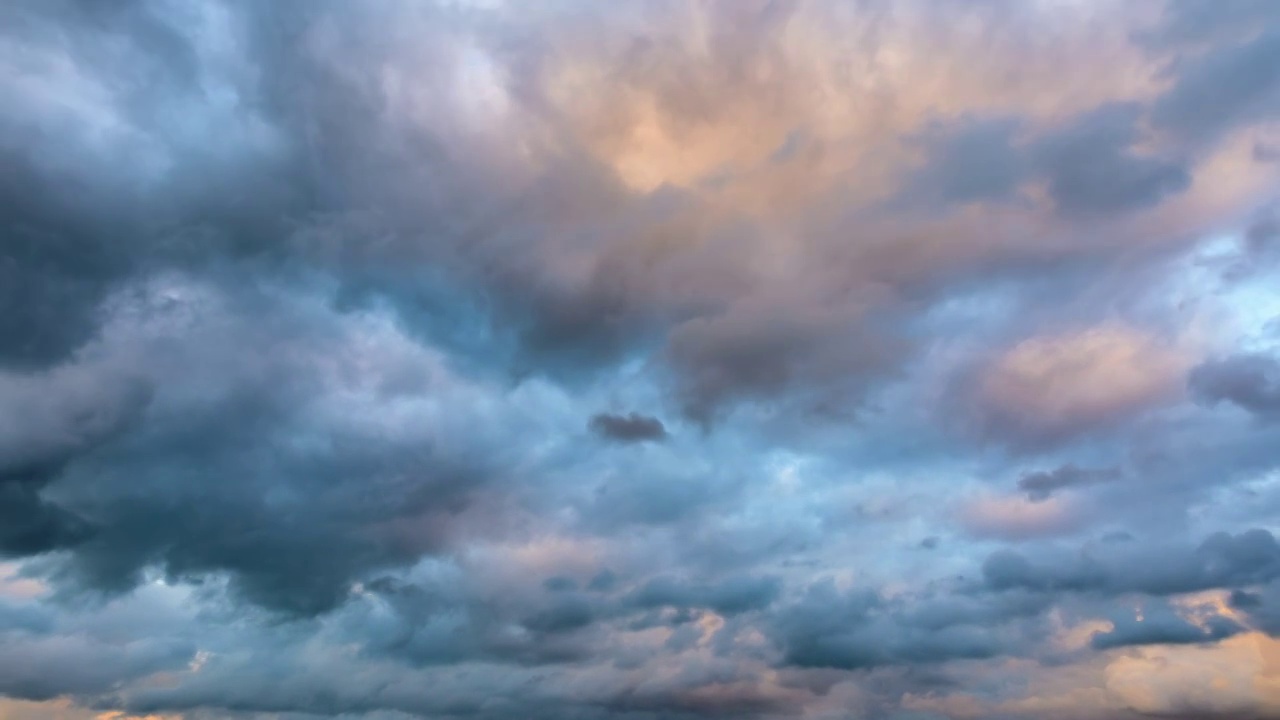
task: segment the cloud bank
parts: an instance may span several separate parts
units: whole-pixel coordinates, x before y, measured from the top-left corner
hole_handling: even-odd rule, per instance
[[[1280,450],[1280,304],[1276,222],[1280,186],[1280,13],[1268,2],[898,2],[677,0],[629,4],[431,0],[370,3],[222,0],[15,0],[0,7],[0,471],[0,718],[134,718],[830,719],[1256,717],[1280,713]]]

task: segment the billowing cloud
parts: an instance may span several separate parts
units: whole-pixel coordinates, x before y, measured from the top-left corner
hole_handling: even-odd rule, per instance
[[[1280,487],[1276,225],[1280,16],[1269,2],[980,3],[675,0],[635,4],[429,0],[362,4],[231,0],[15,1],[0,6],[0,483],[0,716],[109,720],[234,718],[836,718],[1254,716],[1277,712],[1272,635],[1280,631]]]

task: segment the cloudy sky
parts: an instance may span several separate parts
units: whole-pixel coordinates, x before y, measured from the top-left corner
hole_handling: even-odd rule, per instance
[[[709,0],[378,0],[7,0],[0,16],[0,720],[411,720],[845,720],[1239,718],[1280,716],[1280,158],[1280,3],[1269,0]]]

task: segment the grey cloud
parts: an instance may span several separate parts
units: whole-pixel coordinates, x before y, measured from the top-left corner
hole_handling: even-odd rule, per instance
[[[1153,206],[1168,196],[1185,190],[1191,184],[1188,168],[1176,160],[1140,154],[1132,149],[1139,139],[1138,123],[1143,109],[1135,104],[1117,103],[1103,106],[1083,115],[1066,127],[1041,139],[1030,150],[1034,165],[1040,168],[1048,182],[1049,193],[1060,212],[1068,214],[1086,214],[1113,213]]]
[[[913,614],[869,591],[839,592],[829,584],[820,584],[810,588],[803,598],[778,612],[770,625],[770,632],[782,650],[784,664],[812,668],[868,669],[884,666],[940,663],[959,658],[988,658],[999,654],[1010,646],[1010,638],[1001,629],[1002,619],[981,609],[975,615],[960,606],[924,608]],[[994,614],[1002,611],[992,608]]]
[[[1190,169],[1179,159],[1137,153],[1143,107],[1133,103],[1111,103],[1083,113],[1061,127],[1032,135],[1018,118],[971,119],[935,129],[925,142],[927,164],[917,171],[900,194],[900,201],[935,207],[940,204],[979,202],[1006,202],[1017,200],[1021,185],[1037,178],[1044,181],[1058,213],[1067,217],[1111,215],[1147,208],[1190,187]]]
[[[1275,269],[1277,262],[1280,258],[1280,217],[1275,208],[1267,208],[1256,215],[1244,230],[1241,246],[1237,257],[1223,269],[1223,278],[1230,282],[1255,279]]]
[[[1265,26],[1280,19],[1280,9],[1267,0],[1241,0],[1224,5],[1213,0],[1172,0],[1165,3],[1163,16],[1154,32],[1142,35],[1141,39],[1160,50],[1246,36]]]
[[[550,592],[567,592],[577,590],[577,583],[571,578],[557,576],[546,579],[543,583],[543,587]]]
[[[938,125],[918,141],[924,145],[928,165],[911,180],[903,191],[903,199],[926,206],[948,203],[962,204],[975,201],[1005,201],[1013,198],[1028,173],[1027,158],[1018,146],[1018,136],[1023,130],[1021,121],[1015,118],[993,118],[989,119],[969,119],[953,127]]]
[[[1280,585],[1273,582],[1262,586],[1259,590],[1233,590],[1229,597],[1229,605],[1234,609],[1244,614],[1252,625],[1274,637],[1280,636]]]
[[[592,416],[588,426],[603,437],[622,442],[658,441],[667,438],[666,428],[659,419],[634,412],[626,415],[603,413]]]
[[[1255,38],[1242,43],[1223,43],[1198,56],[1181,58],[1171,67],[1176,82],[1171,89],[1157,100],[1152,111],[1152,119],[1157,126],[1199,142],[1213,142],[1234,125],[1250,123],[1276,116],[1280,111],[1280,46],[1280,35],[1265,30]]]
[[[906,343],[884,327],[853,312],[799,311],[788,317],[781,303],[758,308],[758,313],[744,309],[693,319],[673,328],[666,351],[667,358],[680,375],[680,388],[685,412],[690,418],[707,425],[720,410],[735,400],[775,400],[793,390],[801,394],[799,412],[848,412],[848,407],[832,406],[833,401],[856,405],[873,381],[893,374],[893,362],[904,354]],[[825,389],[816,395],[805,394],[805,386]]]
[[[46,488],[70,462],[133,425],[150,399],[150,388],[129,375],[101,378],[73,369],[0,376],[0,405],[6,409],[0,415],[0,515],[5,521],[0,532],[0,555],[23,556],[74,546],[88,539],[95,532],[94,523],[44,498]]]
[[[522,624],[527,628],[536,632],[557,633],[575,630],[590,625],[595,618],[593,608],[586,599],[571,597],[558,602],[551,607],[536,613],[524,620]]]
[[[1262,216],[1249,226],[1246,232],[1245,238],[1250,250],[1264,253],[1273,249],[1280,237],[1280,216],[1273,211]]]
[[[260,256],[283,238],[291,215],[305,207],[296,197],[304,184],[267,153],[248,148],[241,130],[255,122],[250,87],[239,86],[247,112],[222,126],[223,148],[216,154],[184,134],[183,122],[223,113],[200,88],[238,82],[234,69],[198,58],[199,27],[181,27],[176,16],[154,3],[21,2],[5,6],[4,40],[29,66],[13,71],[57,92],[91,94],[93,106],[77,117],[24,92],[14,96],[15,111],[1,117],[0,226],[6,249],[0,268],[1,362],[19,367],[38,367],[64,360],[96,335],[102,319],[99,304],[122,285],[169,267],[199,267]],[[94,116],[112,128],[105,139],[94,137]],[[74,77],[40,76],[64,62]],[[80,76],[86,87],[62,87]]]
[[[74,179],[50,177],[12,149],[1,148],[5,161],[0,162],[0,231],[5,239],[5,252],[0,264],[0,359],[8,365],[36,368],[61,359],[95,334],[98,320],[96,308],[115,282],[128,275],[136,261],[119,248],[129,241],[130,229],[116,208],[122,202],[115,197],[98,198],[99,188],[83,189],[72,199],[60,189],[77,184]],[[122,232],[114,236],[112,228]]]
[[[10,557],[23,557],[78,545],[93,535],[94,526],[83,518],[41,498],[41,491],[48,483],[51,472],[35,470],[29,473],[6,473],[0,476],[0,517],[3,521],[3,530],[0,534],[0,554]]]
[[[148,676],[158,671],[179,669],[185,666],[196,651],[190,642],[176,639],[144,639],[121,645],[101,642],[85,637],[48,635],[36,636],[9,634],[3,638],[7,652],[0,656],[0,694],[30,700],[47,700],[65,696],[89,697],[109,692],[123,682]]]
[[[1114,469],[1087,469],[1068,464],[1049,471],[1037,471],[1023,475],[1017,482],[1018,488],[1026,493],[1030,500],[1045,500],[1057,491],[1069,488],[1093,485],[1118,479],[1120,473]]]
[[[1110,546],[1106,555],[1081,554],[1064,562],[1038,563],[1021,554],[1007,550],[998,551],[987,558],[982,567],[983,583],[992,590],[1018,589],[1045,592],[1063,592],[1117,594],[1127,592],[1167,595],[1217,588],[1230,588],[1268,581],[1280,575],[1280,546],[1269,531],[1252,529],[1238,534],[1215,533],[1194,548],[1163,549],[1151,547]]]
[[[1227,617],[1215,614],[1203,620],[1203,626],[1193,623],[1178,615],[1164,603],[1143,605],[1140,618],[1131,612],[1112,617],[1113,629],[1096,633],[1092,637],[1090,643],[1094,649],[1105,650],[1136,645],[1212,643],[1245,631],[1244,627]]]
[[[444,546],[454,517],[470,508],[490,475],[478,462],[433,450],[427,436],[375,437],[338,419],[325,420],[318,404],[327,394],[324,368],[305,358],[342,335],[323,318],[195,285],[213,298],[174,304],[168,322],[188,324],[179,344],[172,329],[150,338],[145,325],[116,327],[97,349],[38,389],[42,402],[25,425],[14,425],[23,453],[39,452],[40,472],[6,470],[6,499],[5,512],[28,513],[32,519],[15,525],[26,552],[40,552],[77,542],[74,554],[55,559],[57,581],[115,592],[131,589],[146,568],[158,565],[173,578],[194,580],[226,572],[243,597],[277,610],[306,615],[330,609],[345,598],[352,583],[371,570],[404,564]],[[155,390],[138,395],[118,378],[126,365]],[[386,382],[400,371],[386,354]],[[255,357],[242,350],[257,345],[265,349]],[[429,385],[408,394],[443,389]],[[214,310],[224,300],[230,309]]]
[[[369,583],[368,590],[380,603],[369,602],[369,597],[355,604],[341,620],[344,639],[362,646],[367,656],[396,658],[419,667],[437,667],[471,661],[533,666],[563,663],[587,658],[590,649],[589,640],[574,632],[589,629],[601,611],[586,598],[571,594],[556,597],[532,614],[500,599],[477,596],[455,588],[383,578]]]
[[[44,635],[49,633],[55,628],[55,613],[46,608],[33,607],[8,601],[0,601],[0,633],[22,631],[27,633]]]
[[[617,575],[608,569],[604,569],[591,578],[586,589],[597,592],[608,592],[616,586],[617,580]]]
[[[1243,354],[1209,361],[1191,370],[1188,381],[1189,386],[1198,397],[1209,403],[1228,402],[1263,418],[1270,418],[1280,413],[1280,362],[1270,356],[1255,354]]]
[[[686,475],[669,475],[656,473],[642,475],[631,473],[607,480],[598,487],[584,513],[584,523],[591,526],[646,525],[668,525],[699,516],[702,511],[714,506],[729,494],[737,491],[728,478],[707,478],[704,482]]]
[[[625,602],[640,608],[672,607],[679,608],[709,608],[721,614],[730,616],[767,607],[777,598],[781,590],[780,580],[773,577],[754,577],[744,576],[731,578],[712,585],[693,584],[666,577],[655,578],[631,594]]]

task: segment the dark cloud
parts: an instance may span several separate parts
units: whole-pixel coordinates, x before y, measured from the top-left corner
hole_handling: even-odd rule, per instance
[[[1180,58],[1171,69],[1176,81],[1171,89],[1157,100],[1152,109],[1152,120],[1157,126],[1195,141],[1212,143],[1233,126],[1274,118],[1280,110],[1280,34],[1268,30],[1243,43],[1222,43],[1197,56]]]
[[[616,574],[606,568],[593,576],[587,586],[588,590],[599,592],[609,592],[614,588],[617,582],[617,578]]]
[[[50,700],[69,695],[88,696],[108,693],[121,682],[145,677],[161,671],[182,669],[195,653],[189,642],[177,640],[144,640],[122,646],[80,638],[9,638],[5,641],[11,650],[0,662],[0,693],[6,696],[29,700]]]
[[[983,580],[988,588],[995,590],[1021,589],[1042,592],[1064,592],[1117,594],[1131,592],[1164,595],[1243,586],[1268,581],[1280,574],[1280,546],[1270,532],[1259,528],[1237,534],[1215,533],[1193,549],[1128,548],[1124,546],[1111,546],[1106,555],[1087,554],[1054,563],[1038,563],[1015,551],[1001,550],[988,557],[982,567]]]
[[[1085,469],[1069,464],[1050,471],[1038,471],[1023,475],[1018,481],[1018,488],[1026,493],[1029,499],[1037,501],[1047,499],[1056,491],[1069,488],[1085,486],[1116,480],[1120,474],[1116,469]]]
[[[1139,616],[1131,613],[1110,618],[1113,625],[1111,630],[1095,633],[1091,639],[1091,646],[1096,649],[1103,650],[1136,645],[1156,645],[1212,643],[1245,631],[1243,627],[1229,618],[1216,614],[1194,623],[1180,616],[1165,604],[1147,605],[1142,606]]]
[[[104,188],[90,187],[67,193],[62,189],[87,184],[80,178],[60,178],[33,166],[32,161],[9,147],[0,150],[0,230],[5,240],[5,251],[0,262],[0,358],[5,364],[35,369],[64,358],[96,333],[99,320],[97,307],[114,283],[129,275],[136,260],[126,253],[133,224],[117,209],[126,199],[115,198]]]
[[[695,318],[674,328],[668,341],[667,358],[679,375],[681,399],[687,417],[707,425],[720,411],[737,400],[770,400],[794,391],[801,396],[799,411],[807,414],[842,411],[832,397],[855,404],[873,380],[892,373],[893,361],[903,353],[906,343],[881,326],[887,322],[869,322],[855,313],[821,312],[787,318],[779,306]],[[825,388],[828,393],[806,394],[805,387]]]
[[[1257,252],[1266,252],[1273,249],[1280,237],[1280,216],[1272,212],[1264,215],[1251,224],[1246,232],[1245,238],[1250,250]]]
[[[600,611],[588,599],[574,594],[557,595],[532,612],[508,599],[472,595],[461,589],[434,584],[404,582],[384,577],[367,584],[369,597],[380,602],[360,602],[343,621],[342,636],[349,642],[359,644],[370,657],[389,657],[420,667],[436,667],[473,661],[532,666],[553,665],[587,658],[590,647],[577,631],[589,629]]]
[[[1209,403],[1228,402],[1262,418],[1270,418],[1280,413],[1280,362],[1270,356],[1254,354],[1244,354],[1209,361],[1193,369],[1189,376],[1189,386],[1197,396]]]
[[[1113,103],[1083,113],[1061,127],[1033,135],[1019,118],[969,119],[951,127],[939,127],[923,141],[928,162],[903,189],[901,200],[926,207],[975,202],[1005,202],[1017,200],[1025,184],[1038,180],[1043,181],[1058,212],[1067,216],[1113,215],[1155,206],[1167,197],[1189,188],[1190,170],[1179,160],[1137,152],[1143,108],[1134,103]]]
[[[1008,636],[1000,630],[999,608],[985,609],[948,604],[926,605],[913,609],[898,602],[886,600],[869,591],[839,593],[830,583],[813,586],[800,601],[780,611],[773,620],[770,630],[783,652],[783,663],[810,668],[869,669],[884,666],[940,663],[959,658],[990,658],[1007,649]],[[1007,617],[1012,620],[1017,614],[1011,613]]]
[[[1030,150],[1034,165],[1040,169],[1048,183],[1048,191],[1059,212],[1069,214],[1115,213],[1152,207],[1168,196],[1188,189],[1191,177],[1186,166],[1177,160],[1139,153],[1133,149],[1140,139],[1138,124],[1143,110],[1139,105],[1120,103],[1103,106],[1079,117],[1066,127],[1039,140]]]
[[[674,607],[679,608],[707,608],[728,616],[765,608],[777,598],[781,589],[779,579],[772,577],[734,577],[713,585],[693,584],[666,577],[660,577],[650,581],[629,596],[628,603],[640,608]]]
[[[1028,174],[1027,159],[1018,146],[1018,137],[1023,124],[1016,118],[970,119],[956,127],[935,127],[931,133],[920,139],[928,158],[927,167],[913,179],[903,191],[904,199],[923,206],[954,203],[961,204],[978,201],[997,202],[1013,199]]]
[[[323,399],[332,391],[321,367],[303,358],[335,339],[336,327],[275,307],[257,305],[209,288],[187,287],[198,298],[172,304],[167,321],[188,325],[181,344],[173,346],[169,328],[156,337],[126,323],[81,362],[14,386],[8,408],[30,406],[22,423],[16,417],[0,439],[5,455],[5,512],[21,513],[24,523],[7,525],[26,554],[75,545],[75,553],[58,561],[61,580],[109,591],[129,590],[149,567],[158,566],[176,580],[226,573],[245,598],[277,610],[306,614],[329,610],[344,599],[353,583],[370,570],[407,563],[444,544],[450,519],[467,509],[489,474],[476,463],[431,449],[429,435],[373,435],[338,418],[324,419]],[[404,381],[393,361],[376,381],[407,397],[432,389]],[[178,391],[178,378],[195,383]],[[256,344],[265,350],[253,355],[245,351]]]
[[[76,546],[95,533],[95,523],[44,498],[45,490],[72,461],[134,426],[150,401],[151,389],[144,383],[127,375],[100,378],[73,370],[4,378],[0,383],[0,402],[7,410],[0,424],[0,513],[5,519],[0,536],[0,554],[20,557]]]
[[[1274,637],[1280,636],[1280,589],[1275,582],[1263,586],[1260,590],[1233,590],[1229,597],[1229,605],[1246,616],[1252,625]]]
[[[74,546],[84,541],[93,534],[94,528],[88,521],[43,499],[39,493],[52,473],[36,470],[29,473],[6,473],[0,476],[0,516],[4,521],[4,529],[0,536],[0,553],[9,557],[23,557]]]
[[[659,419],[634,412],[626,415],[604,413],[593,415],[588,426],[595,432],[606,438],[622,442],[660,441],[667,437],[666,428]]]

